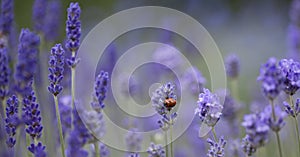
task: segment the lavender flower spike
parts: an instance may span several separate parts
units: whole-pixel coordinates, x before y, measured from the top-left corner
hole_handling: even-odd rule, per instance
[[[32,21],[34,21],[34,27],[35,31],[40,32],[44,31],[43,30],[44,23],[46,14],[47,2],[47,0],[35,0],[34,5],[33,3],[33,8]]]
[[[10,71],[8,63],[7,49],[5,45],[5,42],[3,38],[0,38],[0,104],[3,101],[6,96],[8,92],[8,88],[9,78]]]
[[[55,0],[48,2],[47,14],[45,18],[45,22],[43,30],[45,34],[45,39],[48,41],[54,41],[59,37],[60,27],[59,27],[61,23],[61,1],[59,0]]]
[[[262,66],[260,70],[260,74],[258,78],[258,79],[262,84],[261,86],[263,93],[268,99],[273,100],[277,97],[283,88],[284,77],[280,69],[277,64],[277,62],[275,58],[270,58],[267,62],[267,63]]]
[[[80,44],[81,28],[81,23],[79,19],[80,17],[81,10],[78,3],[70,3],[70,5],[67,11],[68,12],[66,24],[66,31],[67,37],[66,48],[71,52],[75,52],[75,54],[76,54]]]
[[[294,95],[296,92],[300,87],[300,63],[295,61],[291,59],[283,59],[279,61],[279,66],[284,76],[284,90],[286,94],[290,95]]]
[[[1,7],[1,11],[0,28],[1,32],[6,36],[10,36],[9,35],[12,29],[12,25],[14,17],[14,0],[2,0]]]
[[[256,148],[249,140],[249,138],[247,134],[246,137],[245,136],[242,140],[242,148],[246,155],[251,156],[256,152]]]
[[[106,97],[107,89],[109,78],[108,73],[103,71],[101,71],[99,75],[97,77],[95,81],[94,88],[93,103],[92,101],[91,105],[95,111],[99,112],[105,107],[104,102],[103,102]]]
[[[148,155],[148,157],[166,157],[166,156],[165,152],[166,153],[164,149],[161,145],[156,145],[153,143],[151,143],[150,146],[147,151]]]
[[[16,133],[16,129],[19,123],[18,112],[18,100],[16,96],[14,95],[7,100],[6,114],[5,125],[6,131],[8,135],[8,139],[7,139],[6,143],[8,147],[13,147],[15,145],[16,141],[15,137],[14,137]]]
[[[285,112],[280,109],[280,107],[276,106],[275,106],[274,110],[276,118],[276,121],[273,117],[272,112],[272,106],[270,105],[268,105],[261,114],[262,117],[265,123],[275,132],[279,132],[285,125],[284,118],[288,115]]]
[[[226,59],[225,61],[226,71],[228,77],[233,78],[233,79],[238,77],[240,70],[240,62],[238,56],[237,56],[234,54],[230,54]]]
[[[126,136],[125,140],[127,148],[129,151],[130,152],[132,153],[140,151],[142,142],[142,138],[140,134],[137,131],[137,129],[131,129],[129,133]]]
[[[299,97],[296,101],[296,103],[294,107],[290,106],[291,105],[286,102],[283,102],[283,104],[285,108],[285,110],[288,115],[293,117],[296,118],[300,112],[300,100]]]
[[[30,32],[30,30],[28,29],[22,29],[21,34],[20,32],[18,51],[18,61],[15,72],[16,88],[17,92],[24,95],[24,91],[30,82],[31,82],[36,71],[37,65],[37,56],[39,49],[40,40],[39,36],[34,33]]]
[[[28,148],[28,149],[31,153],[35,155],[35,157],[45,157],[47,156],[45,150],[46,147],[42,145],[42,144],[40,141],[39,143],[35,145],[36,144],[31,144]]]
[[[204,92],[199,94],[199,98],[197,102],[198,106],[195,110],[195,114],[198,114],[200,118],[200,120],[209,126],[215,126],[215,125],[219,120],[222,114],[221,112],[223,108],[224,107],[220,104],[219,99],[216,94],[211,93],[208,89],[204,89]]]
[[[61,84],[62,78],[63,80],[64,64],[64,51],[61,45],[62,44],[56,44],[51,50],[51,54],[49,62],[49,71],[50,73],[48,77],[50,84],[48,87],[49,92],[56,96],[62,91],[63,87]]]
[[[219,142],[214,141],[210,139],[207,140],[208,144],[209,142],[210,148],[207,155],[209,157],[223,157],[225,155],[224,150],[226,144],[226,140],[223,138],[225,137],[221,137],[218,141]]]

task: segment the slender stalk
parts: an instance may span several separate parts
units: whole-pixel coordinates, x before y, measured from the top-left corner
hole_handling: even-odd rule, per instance
[[[212,130],[213,136],[215,141],[218,142],[217,136],[215,130],[214,126],[213,128],[212,126]]]
[[[281,144],[280,139],[279,132],[275,132],[276,134],[277,141],[278,147],[278,149],[280,157],[283,157],[282,152]],[[275,109],[274,105],[274,101],[272,100],[270,100],[270,102],[272,106],[272,115],[275,122],[276,120]]]
[[[300,142],[299,129],[297,117],[293,117],[296,129],[297,138],[298,144],[298,148],[299,154],[300,156]],[[289,101],[290,105],[293,109],[294,111],[294,103],[292,95],[289,95]]]
[[[75,67],[72,67],[71,70],[71,89],[72,101],[72,105],[71,103],[72,111],[75,107]],[[73,114],[71,114],[71,122],[74,118],[73,117]],[[73,126],[71,123],[71,128],[72,130]]]
[[[101,155],[99,149],[99,144],[97,140],[95,143],[94,141],[95,153],[95,157],[101,157]]]
[[[170,157],[167,155],[169,154],[168,147],[168,138],[167,129],[165,132],[165,137],[166,149],[165,147],[166,151],[166,157]]]
[[[231,92],[233,97],[237,100],[239,100],[238,87],[238,82],[237,78],[232,79],[230,80],[231,82]]]
[[[171,123],[170,128],[170,145],[171,157],[174,157],[173,152],[173,147],[172,134],[173,127]]]
[[[61,152],[63,157],[65,157],[65,149],[63,136],[62,127],[60,115],[59,109],[57,96],[52,96],[54,97],[55,105],[57,119],[59,132],[61,147],[61,151],[63,152]]]

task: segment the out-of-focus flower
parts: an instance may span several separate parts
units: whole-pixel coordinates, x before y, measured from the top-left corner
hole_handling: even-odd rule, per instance
[[[105,107],[104,100],[106,97],[107,89],[109,78],[108,73],[103,71],[101,71],[99,75],[96,78],[94,85],[94,90],[93,99],[94,99],[91,104],[92,107],[95,111],[100,112]]]
[[[39,143],[35,145],[36,144],[31,144],[28,148],[29,151],[35,155],[35,157],[46,157],[47,155],[45,151],[45,149],[46,147],[42,145],[42,144],[40,141]]]
[[[219,120],[222,114],[222,112],[223,106],[220,104],[219,99],[216,94],[211,93],[208,89],[204,89],[204,92],[199,94],[199,98],[197,102],[198,106],[195,110],[195,114],[199,115],[201,121],[208,125],[209,126],[214,126]]]
[[[244,116],[244,121],[242,122],[242,126],[245,127],[248,141],[251,142],[252,145],[257,148],[263,146],[268,142],[269,132],[270,128],[269,127],[264,121],[264,120],[260,114],[256,113],[257,114],[249,114]]]
[[[239,74],[240,70],[240,62],[238,56],[234,54],[231,54],[227,56],[225,62],[225,64],[227,76],[233,79],[237,78]]]
[[[93,110],[89,111],[86,111],[82,114],[84,119],[86,123],[85,123],[88,128],[92,130],[94,135],[99,138],[103,136],[105,132],[105,125],[102,113],[101,112],[97,112]],[[91,141],[92,140],[88,141],[91,142]],[[98,139],[93,139],[96,140]]]
[[[203,89],[206,83],[206,79],[203,77],[201,72],[195,67],[189,67],[185,72],[183,76],[183,85],[187,90],[188,88],[190,92],[195,95],[201,92],[203,92]]]
[[[246,154],[249,156],[251,156],[256,152],[256,148],[249,140],[249,138],[247,134],[242,140],[242,144],[241,146],[243,150],[245,153]]]
[[[236,120],[236,119],[238,112],[241,108],[240,104],[234,99],[229,91],[225,90],[221,90],[217,92],[217,94],[219,97],[220,98],[224,98],[224,101],[221,100],[220,102],[224,102],[222,113],[222,117],[227,120],[232,122],[232,121]]]
[[[2,0],[1,5],[1,13],[0,28],[2,33],[7,36],[10,34],[12,28],[12,24],[14,19],[14,0]]]
[[[9,78],[10,71],[8,63],[8,58],[7,49],[5,44],[5,40],[2,38],[0,38],[0,101],[3,101],[7,94],[8,94],[8,90]]]
[[[261,114],[261,116],[265,122],[274,132],[278,132],[284,127],[285,123],[284,118],[288,115],[283,111],[282,111],[280,107],[276,106],[274,107],[274,111],[276,119],[276,121],[274,118],[272,114],[272,106],[270,105],[268,105]]]
[[[170,99],[176,101],[175,88],[176,87],[172,84],[170,82],[159,87],[153,94],[152,99],[151,97],[152,103],[152,105],[155,109],[160,115],[164,115],[168,113],[166,112],[169,111],[173,108],[171,106],[171,108],[166,105],[166,100]]]
[[[17,92],[23,95],[30,81],[32,81],[33,77],[36,72],[37,64],[37,55],[39,50],[40,40],[39,36],[36,34],[29,31],[29,29],[22,29],[19,39],[18,54],[18,61],[16,66],[15,75],[16,86],[15,87]]]
[[[290,57],[298,61],[300,60],[300,27],[296,24],[291,23],[288,27],[287,37],[288,53],[289,57]],[[300,4],[298,1],[299,0],[293,0],[299,4],[297,5],[300,6]],[[299,6],[299,10],[300,10],[300,8]]]
[[[276,98],[282,90],[284,88],[283,84],[284,80],[284,78],[283,74],[277,64],[277,62],[275,58],[270,58],[267,62],[267,63],[262,66],[260,70],[260,74],[258,78],[258,79],[262,84],[261,86],[263,93],[267,98],[272,100]]]
[[[209,142],[210,148],[208,151],[207,156],[210,157],[223,157],[225,155],[224,150],[226,143],[226,139],[225,141],[224,137],[221,137],[218,141],[214,141],[210,139],[207,140],[208,144]]]
[[[156,145],[153,143],[151,143],[150,146],[147,151],[148,155],[148,157],[166,157],[165,151],[163,147],[160,145]]]
[[[71,127],[71,116],[72,112],[71,103],[71,98],[72,100],[71,96],[64,96],[59,99],[59,109],[61,118],[62,128],[63,134],[64,134],[70,131]]]
[[[59,36],[60,29],[59,28],[61,20],[61,1],[59,0],[55,0],[48,2],[47,13],[47,14],[44,21],[44,26],[43,31],[44,29],[45,39],[48,41],[55,41]]]
[[[279,61],[279,66],[284,76],[284,91],[289,95],[294,95],[296,92],[300,87],[300,66],[299,62],[297,62],[291,59],[283,59]]]
[[[47,0],[35,0],[35,1],[33,5],[33,9],[32,20],[34,23],[34,29],[38,32],[42,32],[43,30],[44,23],[46,14],[47,6]]]
[[[134,128],[130,130],[126,136],[125,140],[127,148],[132,155],[135,154],[140,154],[138,153],[134,153],[140,151],[142,142],[142,136],[136,131],[138,130]]]
[[[178,68],[183,61],[182,57],[175,51],[176,50],[167,46],[164,46],[159,48],[154,52],[153,57],[154,61],[155,61],[162,64],[166,66],[170,69],[174,69]]]
[[[291,105],[286,102],[283,102],[283,104],[285,108],[286,113],[290,116],[295,117],[297,117],[300,112],[300,99],[298,99],[297,98],[296,103],[294,106],[289,106]]]
[[[18,113],[18,100],[16,96],[14,95],[10,97],[9,98],[7,101],[6,113],[5,126],[6,133],[8,134],[8,138],[6,142],[8,147],[12,147],[15,145],[16,141],[15,136],[17,127],[20,121],[19,122]]]
[[[48,87],[49,92],[55,96],[57,96],[63,90],[63,86],[61,84],[62,78],[63,80],[64,64],[64,51],[61,45],[62,44],[56,44],[51,50],[51,55],[49,61],[49,73],[48,77],[50,85]]]

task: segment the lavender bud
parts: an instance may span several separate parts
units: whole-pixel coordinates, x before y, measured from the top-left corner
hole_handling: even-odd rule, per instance
[[[208,151],[207,156],[210,157],[223,157],[225,155],[224,151],[226,143],[226,139],[225,141],[224,137],[221,137],[218,141],[214,141],[210,139],[207,140],[208,144],[209,142],[210,148]]]
[[[249,141],[249,138],[247,134],[246,137],[245,136],[242,140],[242,148],[246,155],[247,154],[248,156],[252,156],[256,151],[256,147]]]
[[[147,151],[148,155],[148,157],[166,157],[165,151],[163,147],[160,145],[156,145],[153,143],[151,143],[150,146]]]
[[[240,62],[238,56],[234,55],[236,54],[232,54],[228,56],[227,55],[225,62],[225,64],[227,76],[233,79],[237,78],[239,74],[240,70]]]
[[[284,78],[284,90],[286,94],[290,95],[294,95],[296,92],[300,87],[300,66],[299,62],[297,62],[291,59],[287,60],[288,59],[282,59],[279,63],[279,67],[281,70],[283,74]]]
[[[45,19],[47,4],[47,0],[35,0],[34,4],[33,5],[33,9],[32,20],[34,23],[34,29],[38,32],[44,31],[43,30],[43,28]]]
[[[5,125],[5,129],[8,136],[8,138],[6,142],[7,146],[11,148],[12,147],[15,145],[16,141],[15,137],[16,133],[16,130],[19,123],[20,122],[18,116],[18,100],[16,96],[14,95],[10,97],[9,98],[7,101],[6,114]]]
[[[279,132],[285,125],[284,118],[288,115],[277,106],[274,107],[275,114],[276,118],[276,121],[273,117],[272,112],[272,106],[270,105],[268,105],[261,114],[261,116],[266,124],[275,132]]]
[[[9,77],[10,71],[8,63],[8,58],[7,49],[5,45],[5,42],[3,38],[0,38],[0,102],[1,100],[2,102],[8,93],[8,89]]]

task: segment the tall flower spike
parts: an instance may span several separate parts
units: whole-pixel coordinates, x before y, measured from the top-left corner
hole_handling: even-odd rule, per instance
[[[164,149],[161,145],[156,145],[153,143],[151,143],[150,146],[147,151],[148,155],[148,157],[166,157],[166,153]]]
[[[210,157],[223,157],[225,155],[224,151],[226,150],[224,150],[226,143],[226,139],[225,141],[224,137],[222,137],[217,141],[219,142],[215,141],[214,141],[210,139],[207,140],[208,144],[209,142],[210,148],[208,151],[207,156]]]
[[[279,94],[283,88],[284,77],[280,69],[277,64],[277,62],[275,58],[270,58],[267,62],[267,63],[262,66],[260,70],[260,74],[258,78],[258,79],[262,84],[261,86],[263,93],[267,98],[272,100],[276,98]]]
[[[284,90],[286,94],[290,95],[294,95],[296,92],[300,87],[300,63],[295,61],[291,59],[283,59],[279,61],[279,66],[284,76]]]
[[[34,4],[33,5],[33,9],[32,20],[34,23],[34,27],[35,31],[40,32],[44,31],[43,30],[44,23],[46,14],[47,4],[47,0],[35,0]]]
[[[10,71],[9,67],[8,62],[7,48],[6,48],[4,39],[2,38],[0,38],[0,102],[3,101],[6,96],[8,92],[8,88],[9,78]]]
[[[275,112],[276,120],[274,120],[272,113],[272,106],[270,105],[268,105],[261,114],[261,116],[265,122],[274,132],[279,132],[285,125],[285,123],[284,118],[288,115],[283,111],[282,111],[280,107],[276,106],[275,106],[274,110]]]
[[[8,147],[13,147],[15,145],[16,141],[15,136],[17,127],[19,123],[18,112],[18,100],[16,96],[14,95],[7,100],[6,114],[5,125],[5,129],[8,135],[8,138],[6,142]]]
[[[43,128],[41,121],[42,121],[41,113],[39,109],[39,105],[37,102],[35,94],[33,90],[31,90],[31,94],[26,96],[23,100],[23,109],[22,107],[23,113],[22,117],[27,127],[25,129],[27,134],[30,135],[33,140],[39,139],[41,137]]]
[[[175,105],[176,103],[175,86],[172,84],[170,82],[159,87],[153,94],[152,99],[151,97],[152,105],[155,109],[160,115],[164,115],[168,113],[166,112],[169,111],[175,106],[170,105],[169,107],[168,103],[170,103],[170,104],[175,101]]]
[[[55,0],[48,2],[47,14],[45,18],[45,24],[43,29],[45,34],[45,39],[48,41],[55,41],[59,36],[60,29],[59,28],[61,20],[61,1],[59,0]]]
[[[62,91],[63,87],[61,84],[62,78],[63,80],[64,64],[64,51],[61,45],[62,44],[56,44],[51,50],[51,54],[49,62],[49,72],[50,72],[48,77],[50,84],[48,87],[49,92],[56,96]]]
[[[240,62],[238,56],[235,55],[235,54],[231,54],[228,56],[227,57],[225,61],[226,71],[228,77],[233,78],[233,79],[238,77],[240,70]]]
[[[244,121],[242,122],[242,126],[245,127],[249,142],[255,147],[259,147],[263,146],[268,142],[269,132],[270,128],[269,127],[264,121],[261,115],[259,114],[250,114],[244,116]]]
[[[285,108],[286,113],[290,116],[295,117],[297,117],[300,112],[300,101],[299,97],[296,101],[296,103],[294,107],[290,106],[290,104],[286,102],[283,102],[283,104]]]
[[[106,98],[107,89],[109,78],[108,73],[103,71],[101,71],[99,75],[96,78],[94,86],[94,92],[93,99],[94,99],[91,104],[92,108],[96,111],[99,112],[105,107],[104,103],[104,99]]]
[[[209,126],[214,126],[219,120],[222,114],[222,112],[223,106],[220,104],[219,99],[216,94],[211,93],[208,89],[204,89],[204,92],[199,94],[199,98],[197,102],[198,106],[195,110],[195,114],[198,114],[200,118],[200,120]]]
[[[241,146],[245,154],[249,155],[247,156],[252,156],[256,151],[256,147],[250,142],[248,138],[249,138],[247,134],[246,137],[245,136],[242,140],[242,146]]]
[[[66,31],[67,37],[66,48],[71,52],[75,52],[75,54],[76,54],[80,44],[81,28],[81,23],[79,19],[80,17],[81,10],[78,3],[70,3],[70,5],[66,12],[68,12],[66,24]]]
[[[0,28],[3,34],[7,36],[10,34],[12,27],[12,25],[14,17],[14,0],[2,0],[1,7],[1,14],[0,18],[1,16],[0,23]]]
[[[40,43],[40,39],[38,35],[29,31],[29,29],[22,29],[19,39],[18,54],[18,60],[16,68],[15,77],[16,83],[16,87],[17,92],[24,95],[25,93],[26,88],[32,79],[36,71],[37,65],[37,56],[39,49],[38,50]]]

